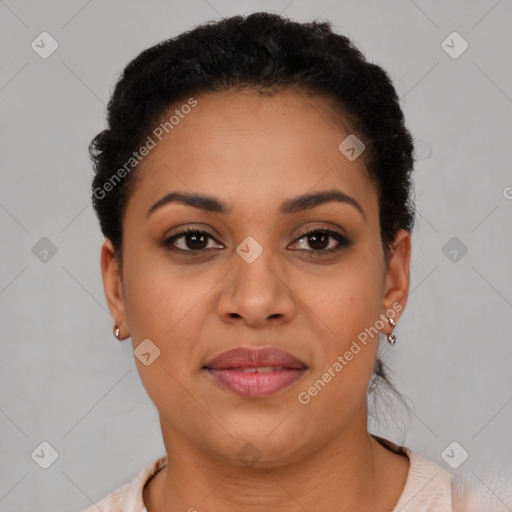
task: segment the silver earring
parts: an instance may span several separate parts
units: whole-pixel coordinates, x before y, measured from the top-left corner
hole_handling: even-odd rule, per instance
[[[118,325],[116,324],[114,327],[113,331],[114,335],[117,339],[118,341],[122,341],[120,337],[120,329]]]
[[[391,333],[387,335],[387,340],[390,345],[395,345],[396,341],[396,336],[392,333]],[[388,317],[388,320],[391,326],[394,328],[396,327],[396,323],[393,318]]]

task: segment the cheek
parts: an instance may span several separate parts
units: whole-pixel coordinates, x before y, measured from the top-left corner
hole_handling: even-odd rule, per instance
[[[151,366],[146,366],[136,359],[139,372],[149,395],[153,398],[163,389],[169,386],[174,387],[172,376],[181,382],[190,379],[191,374],[198,370],[200,358],[200,334],[209,303],[209,294],[219,279],[216,275],[208,276],[193,280],[188,273],[161,263],[145,264],[137,264],[133,257],[131,262],[127,262],[125,269],[125,296],[126,312],[134,350],[145,340],[149,339],[157,347],[158,357]]]
[[[302,397],[298,397],[299,403],[320,413],[327,407],[335,410],[340,421],[360,407],[364,401],[368,385],[373,372],[379,340],[379,331],[383,328],[381,316],[381,281],[379,264],[370,257],[366,261],[363,257],[357,262],[331,273],[329,280],[322,280],[320,286],[310,287],[307,304],[318,327],[317,335],[322,342],[318,352],[322,352],[310,377],[301,389]]]
[[[359,286],[357,290],[346,290],[332,295],[330,300],[326,298],[327,293],[323,294],[323,318],[330,329],[323,328],[321,356],[317,358],[317,364],[312,370],[311,374],[299,391],[297,401],[312,418],[324,414],[327,409],[332,416],[332,422],[327,422],[323,427],[334,432],[358,413],[362,405],[366,403],[367,390],[373,372],[378,349],[380,324],[376,326],[379,316],[379,304],[378,295],[373,287],[363,288]]]
[[[144,261],[140,258],[126,263],[125,274],[125,300],[127,317],[133,337],[140,339],[153,337],[167,343],[169,338],[173,338],[173,333],[180,330],[182,321],[194,308],[201,300],[204,295],[207,284],[197,286],[191,282],[183,272],[164,264],[160,261]]]
[[[141,381],[148,395],[159,411],[167,418],[174,418],[174,424],[184,423],[190,426],[191,422],[204,420],[187,390],[191,372],[195,362],[194,353],[195,348],[194,338],[197,334],[199,320],[197,317],[198,305],[205,292],[201,287],[196,287],[189,285],[183,275],[179,276],[168,268],[154,265],[127,265],[125,274],[126,312],[131,334],[134,358]],[[143,352],[150,352],[150,363],[146,364],[138,355],[142,350],[137,347],[149,346]],[[188,416],[186,422],[183,416]],[[152,342],[148,346],[148,339]]]
[[[345,350],[343,348],[350,346],[350,342],[372,325],[380,318],[382,294],[380,266],[369,257],[366,262],[360,257],[358,261],[352,261],[338,267],[333,267],[329,273],[321,278],[317,276],[305,279],[298,276],[295,290],[306,305],[314,324],[318,326],[318,333],[323,338],[331,341],[327,344],[329,352]]]

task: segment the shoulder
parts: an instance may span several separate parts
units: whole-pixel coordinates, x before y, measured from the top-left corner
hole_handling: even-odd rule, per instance
[[[419,510],[434,510],[437,512],[453,512],[452,501],[452,475],[442,467],[428,459],[404,447],[407,455],[410,461],[410,466],[409,471],[404,489],[396,506],[394,511],[407,512],[416,512]]]
[[[488,512],[492,510],[501,510],[505,503],[512,503],[512,474],[494,473],[488,472],[484,475],[477,476],[474,472],[453,474],[449,472],[439,465],[404,446],[398,445],[386,439],[373,436],[380,443],[395,452],[407,455],[410,461],[409,473],[401,496],[393,512],[416,512],[420,510],[431,510],[437,512]]]
[[[473,471],[459,475],[452,480],[452,497],[454,508],[454,512],[482,512],[506,510],[511,510],[507,507],[512,503],[512,471],[500,470],[502,471],[478,471],[478,475]]]
[[[129,482],[118,488],[83,512],[98,512],[99,509],[103,512],[147,512],[143,500],[143,489],[147,481],[151,478],[161,469],[167,464],[167,458],[165,455],[152,461],[142,468],[136,476]]]
[[[404,446],[396,444],[384,438],[371,434],[374,439],[389,450],[408,457],[410,464],[405,486],[393,512],[416,512],[420,510],[430,510],[438,512],[453,512],[451,496],[452,475],[442,467]]]
[[[438,512],[488,512],[492,510],[506,510],[506,503],[512,503],[512,478],[496,472],[488,472],[479,476],[472,472],[459,472],[453,475],[437,464],[409,450],[411,465],[409,476],[401,500],[404,498],[403,505],[398,504],[396,510],[402,512],[422,510],[434,510]],[[415,504],[406,506],[407,503]]]

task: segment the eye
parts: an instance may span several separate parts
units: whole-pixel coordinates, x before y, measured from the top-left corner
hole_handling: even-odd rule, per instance
[[[188,227],[182,229],[176,234],[164,240],[163,245],[171,250],[177,252],[190,253],[186,255],[193,255],[202,252],[206,252],[208,239],[215,241],[209,233]],[[178,247],[175,245],[177,241],[183,242],[182,247]]]
[[[294,246],[305,240],[314,250],[307,250],[307,252],[319,252],[323,254],[328,254],[336,252],[350,245],[350,241],[343,235],[339,233],[322,227],[323,228],[314,228],[305,232],[303,235],[294,242]],[[329,247],[329,239],[333,239],[338,243],[333,247]]]

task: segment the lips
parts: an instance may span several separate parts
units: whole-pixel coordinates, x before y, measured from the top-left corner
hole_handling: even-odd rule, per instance
[[[211,375],[215,382],[234,393],[251,398],[260,398],[272,395],[290,386],[303,376],[308,366],[303,361],[284,351],[269,347],[257,348],[259,349],[239,347],[222,353],[206,363],[203,368]]]

